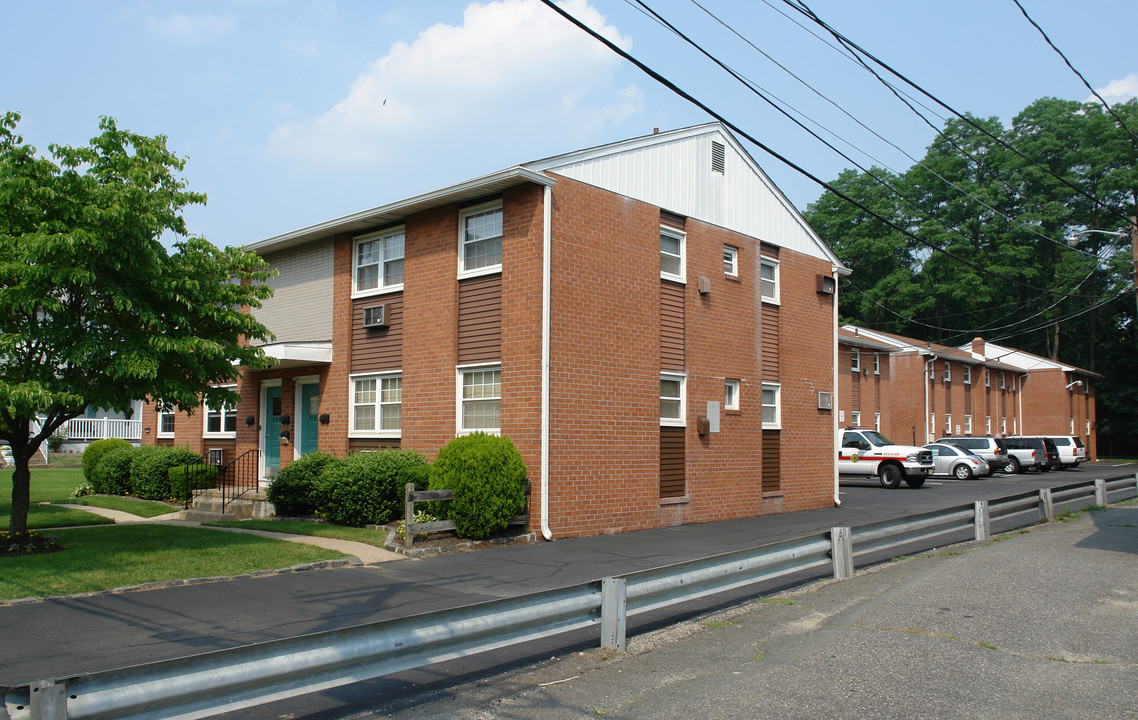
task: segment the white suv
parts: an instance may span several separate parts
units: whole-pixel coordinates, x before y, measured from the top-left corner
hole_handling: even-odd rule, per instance
[[[844,430],[838,456],[838,470],[840,478],[866,478],[877,477],[884,488],[898,488],[903,479],[911,488],[920,488],[933,470],[932,453],[927,449],[914,446],[896,445],[878,432],[867,428],[848,428]]]
[[[1076,436],[1049,436],[1055,444],[1059,452],[1060,461],[1064,469],[1072,467],[1076,467],[1082,462],[1087,461],[1087,455],[1085,447],[1081,439]]]

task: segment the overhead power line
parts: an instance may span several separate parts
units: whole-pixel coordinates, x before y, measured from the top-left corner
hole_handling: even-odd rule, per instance
[[[669,80],[665,77],[582,22],[551,0],[540,0],[543,4],[634,65],[647,75],[708,114],[745,139],[797,172],[896,231],[937,252],[941,253],[976,271],[1039,293],[1072,298],[1076,297],[1094,299],[1099,296],[1074,295],[1046,288],[1038,287],[1017,278],[1007,277],[940,247],[876,212],[821,179],[764,143]]]

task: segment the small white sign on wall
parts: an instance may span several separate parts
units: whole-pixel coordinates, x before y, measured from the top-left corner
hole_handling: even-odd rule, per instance
[[[844,422],[845,420],[844,414],[844,410],[839,410],[838,414],[838,418],[839,422]]]
[[[720,432],[720,403],[717,401],[707,401],[707,417],[709,421],[709,433],[716,433]]]

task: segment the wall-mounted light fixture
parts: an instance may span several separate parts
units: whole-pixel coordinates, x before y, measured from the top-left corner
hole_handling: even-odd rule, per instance
[[[326,413],[319,416],[319,420],[320,424],[325,425],[329,424],[330,420],[330,415]]]
[[[246,425],[252,427],[256,422],[256,418],[252,415],[248,415],[245,420]]]

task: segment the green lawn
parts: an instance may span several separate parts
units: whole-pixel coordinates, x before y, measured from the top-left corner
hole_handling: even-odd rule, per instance
[[[64,549],[58,552],[18,557],[0,557],[0,600],[74,594],[115,588],[148,582],[239,574],[260,570],[281,568],[303,563],[347,557],[338,552],[304,544],[275,540],[253,535],[200,528],[146,524],[68,529],[52,533]]]
[[[39,529],[77,525],[91,525],[106,524],[113,521],[82,511],[36,504],[42,502],[68,501],[70,493],[84,481],[81,468],[31,468],[30,494],[31,504],[28,517],[28,529]],[[0,470],[0,530],[8,530],[10,522],[12,485],[11,481],[13,470]]]
[[[85,496],[58,502],[69,504],[74,504],[97,507],[125,512],[142,517],[149,518],[178,511],[183,506],[154,501],[142,500],[137,498],[117,496]]]
[[[221,521],[202,523],[207,526],[240,528],[339,539],[359,542],[382,548],[386,537],[386,531],[381,531],[311,522],[282,520],[243,520],[241,521]]]

